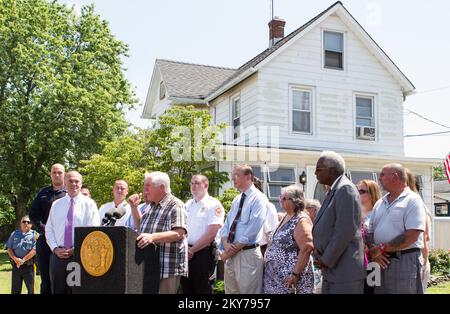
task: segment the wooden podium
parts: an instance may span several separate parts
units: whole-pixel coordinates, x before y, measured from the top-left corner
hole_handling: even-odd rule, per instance
[[[81,285],[73,288],[73,294],[156,294],[159,290],[160,272],[159,249],[154,245],[150,245],[143,249],[138,249],[136,239],[138,234],[128,227],[75,227],[75,243],[74,256],[75,260],[81,267]]]

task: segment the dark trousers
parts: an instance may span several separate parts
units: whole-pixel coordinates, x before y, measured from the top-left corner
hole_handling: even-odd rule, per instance
[[[50,257],[52,253],[47,243],[46,244],[46,239],[44,235],[41,235],[38,239],[36,244],[37,262],[41,278],[40,293],[43,294],[51,294],[52,290],[51,289],[51,284],[49,272]]]
[[[67,284],[67,277],[68,273],[66,269],[68,264],[73,261],[73,257],[66,259],[61,259],[57,257],[55,253],[52,253],[50,259],[50,263],[49,267],[51,284],[52,290],[52,294],[71,294],[72,290]]]
[[[217,262],[214,255],[213,248],[210,246],[195,253],[193,257],[189,262],[189,277],[181,277],[181,283],[182,289],[184,294],[213,294],[213,289],[209,279],[212,275],[216,266]]]
[[[21,294],[22,290],[22,284],[24,281],[29,295],[30,294],[34,294],[34,283],[35,279],[34,272],[34,265],[21,265],[18,269],[16,265],[13,265],[12,272],[12,277],[11,294]]]

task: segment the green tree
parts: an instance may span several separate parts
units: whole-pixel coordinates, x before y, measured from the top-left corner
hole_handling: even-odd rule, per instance
[[[129,132],[113,141],[106,143],[101,154],[94,154],[90,159],[80,161],[80,171],[83,175],[84,183],[89,186],[92,196],[99,205],[112,201],[112,190],[114,182],[119,179],[127,181],[130,193],[142,192],[143,175],[146,171],[150,171],[157,168],[157,163],[153,155],[149,153],[148,145],[147,144],[152,133],[150,130],[140,130],[135,134]]]
[[[0,194],[7,198],[19,217],[25,213],[38,188],[47,183],[50,165],[55,162],[65,163],[68,167],[75,167],[80,159],[85,159],[100,151],[104,142],[122,134],[127,127],[124,112],[128,105],[135,102],[129,83],[125,77],[121,58],[127,55],[127,46],[112,35],[107,23],[94,13],[94,6],[84,6],[79,15],[72,9],[55,1],[37,0],[0,0],[0,127],[2,134],[0,138]]]
[[[192,175],[201,172],[208,176],[210,185],[209,190],[213,196],[223,184],[229,180],[227,172],[215,172],[215,163],[219,160],[217,148],[217,136],[226,126],[224,123],[215,125],[211,125],[211,116],[207,110],[197,110],[192,106],[182,106],[178,107],[172,107],[159,117],[157,128],[155,128],[148,144],[151,152],[155,155],[158,160],[159,169],[168,173],[171,178],[171,187],[175,194],[184,200],[190,198],[190,180]]]
[[[90,186],[94,197],[100,204],[112,200],[111,191],[114,180],[122,178],[128,181],[130,193],[142,191],[143,176],[146,171],[161,171],[166,172],[170,175],[172,193],[186,201],[190,196],[190,180],[192,175],[201,172],[209,178],[210,186],[209,190],[211,195],[215,195],[221,185],[229,180],[227,173],[216,171],[214,166],[218,158],[213,154],[216,150],[216,140],[218,132],[226,125],[210,126],[211,117],[208,111],[195,109],[191,106],[187,107],[176,107],[169,109],[159,117],[157,128],[150,130],[141,130],[135,134],[127,134],[112,142],[107,143],[102,153],[98,155],[94,155],[89,159],[81,162],[82,166],[80,170],[84,176],[86,184]],[[204,153],[211,151],[212,156]]]
[[[236,189],[234,188],[230,188],[226,190],[225,190],[223,194],[218,197],[218,199],[221,203],[223,206],[225,210],[225,213],[228,214],[228,213],[231,208],[232,203],[235,197],[241,193]]]
[[[433,176],[434,180],[445,180],[446,178],[446,176],[444,172],[444,167],[441,163],[440,165],[434,167]]]

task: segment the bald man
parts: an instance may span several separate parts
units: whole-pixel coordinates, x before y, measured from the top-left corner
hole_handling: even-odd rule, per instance
[[[93,200],[81,194],[82,176],[76,171],[69,171],[65,177],[65,184],[67,191],[67,195],[53,203],[50,212],[46,226],[45,231],[47,238],[47,243],[52,252],[50,259],[50,277],[53,294],[67,294],[71,292],[71,288],[67,284],[67,264],[73,261],[74,243],[74,229],[77,227],[100,226],[100,220],[97,206]]]
[[[46,242],[45,228],[51,207],[53,202],[65,196],[66,192],[64,185],[64,180],[65,170],[63,165],[57,163],[51,166],[50,175],[52,185],[41,189],[37,194],[32,204],[29,214],[30,219],[35,227],[36,231],[40,234],[36,244],[37,259],[41,278],[41,294],[51,294],[51,284],[49,274],[49,264],[51,251]]]

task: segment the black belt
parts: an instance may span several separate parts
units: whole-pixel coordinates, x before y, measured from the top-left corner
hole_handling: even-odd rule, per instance
[[[243,250],[247,250],[259,247],[259,244],[254,244],[252,245],[245,246],[241,249]]]
[[[408,249],[400,251],[395,252],[391,252],[387,254],[389,258],[394,258],[399,259],[401,256],[402,255],[410,253],[417,252],[421,251],[421,249],[417,248],[410,248],[412,249]]]

